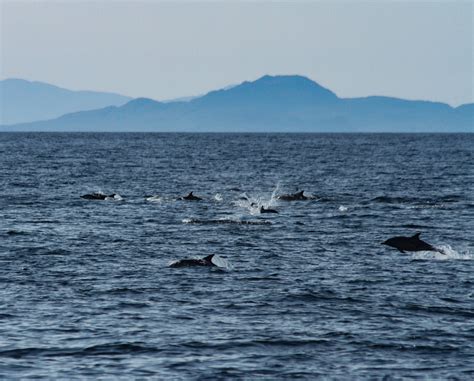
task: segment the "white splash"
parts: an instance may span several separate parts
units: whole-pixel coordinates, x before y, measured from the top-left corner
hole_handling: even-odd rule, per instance
[[[223,201],[223,196],[219,193],[218,193],[214,195],[214,198],[215,200],[220,202]]]
[[[349,209],[345,206],[341,205],[342,206],[339,206],[338,210],[341,212],[345,212]]]
[[[104,199],[107,201],[120,201],[124,199],[118,194],[114,194],[114,196],[112,197],[108,196]]]
[[[414,259],[418,259],[427,260],[431,259],[436,260],[473,260],[474,256],[467,249],[461,252],[454,249],[449,245],[443,245],[445,244],[436,246],[436,247],[440,252],[425,251],[414,253],[412,257]]]
[[[277,200],[278,195],[280,192],[280,182],[278,182],[275,187],[272,193],[268,204],[266,207],[272,206]]]
[[[225,259],[221,257],[216,254],[212,257],[211,262],[216,266],[222,269],[228,270],[232,270],[233,268],[233,266]]]
[[[234,202],[234,204],[242,208],[248,209],[251,215],[260,215],[260,207],[262,206],[265,208],[272,208],[276,205],[278,201],[277,196],[279,193],[280,187],[280,183],[277,184],[268,198],[268,193],[266,194],[249,195],[245,193],[242,194],[240,199]]]
[[[162,200],[162,198],[160,196],[156,195],[148,197],[144,200],[148,201],[153,202],[161,202]]]

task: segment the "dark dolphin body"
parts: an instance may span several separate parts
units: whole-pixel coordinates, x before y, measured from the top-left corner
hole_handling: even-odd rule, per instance
[[[260,208],[260,213],[278,213],[278,211],[277,210],[264,208],[262,205]]]
[[[286,194],[278,196],[279,201],[280,200],[287,201],[306,200],[309,198],[302,193],[304,193],[303,189],[302,191],[292,194]]]
[[[106,195],[101,193],[90,193],[92,194],[81,195],[80,197],[84,199],[93,200],[104,200],[109,197],[110,198],[115,198],[113,197],[117,194]]]
[[[193,201],[199,201],[203,199],[194,195],[193,196],[193,192],[190,192],[187,196],[181,197],[180,200]]]
[[[205,266],[216,267],[216,266],[212,261],[213,256],[214,258],[214,254],[213,254],[200,259],[185,259],[174,262],[173,263],[169,265],[169,267],[174,268],[186,267],[199,266]]]
[[[417,233],[411,237],[397,236],[389,239],[383,242],[382,244],[393,247],[397,249],[403,253],[406,251],[412,252],[423,251],[432,251],[440,253],[445,254],[438,249],[420,239],[420,233]]]

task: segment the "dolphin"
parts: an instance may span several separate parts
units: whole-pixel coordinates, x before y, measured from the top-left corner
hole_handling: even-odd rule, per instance
[[[198,201],[203,199],[197,196],[193,195],[193,192],[190,192],[187,196],[181,197],[180,200],[193,201]]]
[[[170,264],[169,267],[174,268],[186,267],[199,266],[203,266],[218,267],[211,261],[215,254],[211,254],[203,258],[197,259],[184,259],[176,261]]]
[[[261,206],[260,209],[260,213],[278,213],[278,211],[274,209],[266,208],[263,206]]]
[[[296,193],[290,194],[286,194],[278,196],[279,201],[280,200],[287,201],[306,200],[308,199],[308,197],[304,195],[304,190],[301,191]]]
[[[424,241],[419,238],[421,233],[417,233],[410,237],[398,236],[388,239],[381,244],[393,247],[397,249],[402,253],[406,251],[414,252],[421,251],[430,251],[446,254]]]
[[[80,195],[81,198],[91,200],[104,200],[107,198],[114,198],[116,194],[107,195],[100,193],[92,193],[90,194]]]

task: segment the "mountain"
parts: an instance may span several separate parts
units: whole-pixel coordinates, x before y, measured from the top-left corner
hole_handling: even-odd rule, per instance
[[[168,132],[473,132],[474,105],[466,105],[454,108],[446,104],[426,101],[414,101],[378,96],[359,98],[340,98],[330,90],[305,77],[294,75],[292,76],[265,76],[253,82],[245,82],[230,88],[213,91],[203,96],[184,102],[175,102],[165,103],[143,98],[135,99],[119,107],[111,106],[96,110],[71,113],[49,121],[3,126],[3,130],[43,131],[145,131]]]
[[[132,99],[118,94],[87,91],[72,91],[48,84],[40,82],[32,82],[20,79],[8,79],[0,81],[0,124],[10,124],[21,123],[52,119],[71,112],[96,109],[111,105],[121,106]]]

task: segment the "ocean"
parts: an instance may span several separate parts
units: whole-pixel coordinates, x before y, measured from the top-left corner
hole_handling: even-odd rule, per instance
[[[172,380],[269,379],[454,379],[474,379],[474,134],[192,134],[114,133],[0,133],[0,379],[161,379]],[[393,236],[411,236],[420,231],[421,238],[443,251],[402,253],[380,243]],[[201,258],[214,253],[220,266],[169,268],[171,262],[187,258]],[[281,201],[277,196],[302,190],[310,199],[299,201]],[[81,199],[81,195],[98,192],[117,195],[102,201]],[[176,200],[192,191],[203,201]],[[275,209],[279,213],[259,214],[259,206]]]

